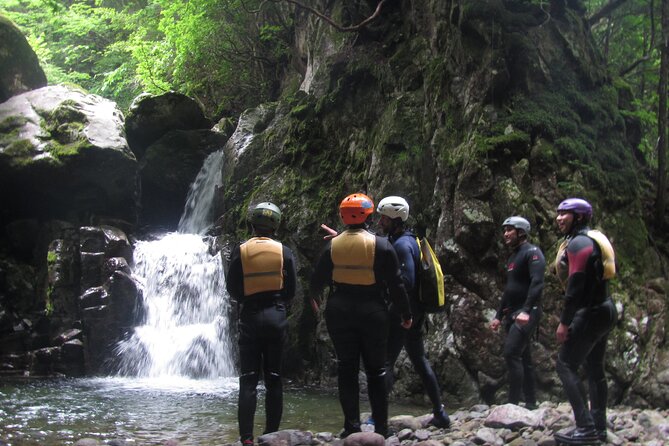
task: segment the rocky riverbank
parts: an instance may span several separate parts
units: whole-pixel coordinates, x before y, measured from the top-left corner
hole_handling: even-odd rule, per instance
[[[288,429],[258,437],[256,443],[263,446],[331,445],[336,446],[439,446],[444,445],[461,446],[480,445],[503,446],[555,446],[554,433],[574,425],[570,404],[544,402],[534,411],[510,404],[497,406],[476,405],[468,409],[460,409],[450,415],[452,424],[449,429],[438,429],[428,425],[431,418],[430,414],[416,417],[404,415],[392,417],[389,422],[389,428],[393,434],[385,440],[379,435],[373,433],[373,425],[364,424],[362,433],[354,434],[342,440],[335,434],[327,432],[313,432]],[[663,446],[669,443],[669,410],[657,410],[616,407],[608,411],[608,436],[606,444],[617,446],[628,445]],[[127,441],[110,441],[103,443],[93,439],[80,439],[74,446],[126,446]],[[167,439],[163,446],[182,446],[193,444]],[[239,443],[228,443],[221,446],[239,446]],[[210,445],[219,445],[213,439]],[[369,414],[365,414],[362,419],[367,419]]]

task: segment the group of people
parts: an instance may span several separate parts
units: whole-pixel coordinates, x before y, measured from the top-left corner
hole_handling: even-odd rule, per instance
[[[556,340],[560,346],[556,363],[556,370],[573,411],[576,427],[555,434],[556,442],[563,444],[590,444],[607,439],[606,407],[607,403],[607,383],[603,366],[608,335],[617,320],[616,308],[610,296],[608,282],[615,274],[615,260],[612,245],[603,233],[588,228],[593,212],[591,204],[581,198],[569,198],[558,204],[556,221],[559,230],[565,237],[558,250],[554,268],[564,291],[564,303],[556,333]],[[531,351],[531,338],[538,328],[542,312],[540,300],[543,290],[546,263],[542,251],[528,240],[531,230],[529,220],[519,216],[511,216],[502,223],[505,245],[512,250],[506,264],[507,281],[498,311],[489,326],[496,331],[502,324],[506,332],[504,355],[508,371],[508,403],[518,404],[523,393],[526,408],[536,408],[535,380]],[[579,368],[584,364],[588,380],[589,407],[582,390]]]
[[[358,375],[361,360],[365,371],[374,431],[386,437],[388,433],[388,395],[393,385],[393,367],[403,347],[420,377],[433,406],[432,425],[447,429],[451,423],[442,403],[438,382],[425,354],[423,338],[426,316],[418,298],[418,277],[420,252],[415,236],[406,225],[410,206],[403,197],[387,196],[376,206],[380,236],[369,232],[370,221],[375,209],[372,199],[360,192],[343,198],[338,213],[346,229],[339,234],[323,225],[330,233],[311,277],[309,291],[318,312],[321,291],[327,286],[330,290],[324,314],[328,332],[336,353],[339,399],[344,417],[342,438],[361,430]],[[576,427],[554,435],[559,443],[586,444],[606,439],[606,414],[607,386],[604,374],[604,359],[607,337],[617,317],[608,289],[608,280],[616,273],[612,247],[604,235],[588,228],[593,208],[586,200],[574,198],[563,201],[558,207],[557,227],[565,237],[555,262],[557,274],[564,286],[564,307],[556,334],[560,348],[556,368],[574,412]],[[226,277],[228,293],[239,303],[239,345],[240,365],[238,414],[240,441],[245,445],[253,444],[253,421],[257,400],[257,386],[262,373],[266,391],[265,409],[266,415],[265,433],[277,431],[282,417],[283,399],[281,375],[282,349],[287,327],[286,303],[294,297],[296,286],[296,264],[291,250],[272,238],[281,221],[281,212],[275,204],[264,202],[255,206],[250,215],[253,237],[233,249]],[[537,406],[531,354],[531,336],[537,329],[541,316],[541,299],[546,261],[540,249],[529,242],[531,227],[527,219],[514,215],[502,222],[504,241],[511,251],[507,266],[507,282],[498,312],[489,326],[496,331],[502,325],[506,332],[504,354],[508,368],[509,384],[508,402],[519,404],[522,392],[527,409]],[[581,391],[578,370],[584,363],[588,374],[590,408]]]

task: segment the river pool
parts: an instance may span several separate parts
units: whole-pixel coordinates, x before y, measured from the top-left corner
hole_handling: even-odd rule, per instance
[[[237,440],[236,403],[238,386],[236,378],[212,380],[197,380],[173,378],[143,380],[135,378],[89,378],[60,380],[0,380],[0,442],[11,446],[40,445],[70,445],[82,438],[94,438],[104,441],[115,439],[124,441],[128,445],[159,445],[168,439],[178,440],[181,445],[219,445]],[[319,389],[297,388],[287,385],[284,392],[284,414],[281,427],[319,432],[324,431],[336,433],[341,429],[342,417],[335,391],[326,391]],[[429,406],[399,405],[390,403],[390,415],[407,414],[417,415],[430,412]],[[264,394],[261,390],[256,418],[256,436],[262,432],[264,416],[263,407]],[[361,411],[369,411],[368,405],[364,400],[361,405]]]

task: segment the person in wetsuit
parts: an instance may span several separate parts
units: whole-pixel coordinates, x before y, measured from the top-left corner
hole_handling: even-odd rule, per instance
[[[233,249],[225,284],[231,297],[240,304],[239,321],[239,349],[240,365],[238,415],[240,439],[243,445],[253,444],[253,423],[257,400],[257,386],[262,372],[266,390],[265,405],[266,424],[264,433],[278,431],[283,411],[283,392],[281,376],[282,353],[287,326],[287,303],[294,297],[296,285],[296,267],[293,254],[289,248],[272,238],[280,223],[281,213],[278,207],[271,202],[259,203],[251,212],[250,220],[253,230],[253,237]]]
[[[386,368],[386,381],[387,391],[391,392],[394,382],[394,365],[402,349],[405,348],[410,360],[421,379],[426,392],[433,406],[433,416],[430,423],[437,427],[446,428],[450,427],[450,420],[441,401],[440,389],[435,375],[426,356],[423,339],[423,331],[427,322],[425,312],[418,298],[417,278],[420,262],[420,251],[414,234],[404,226],[409,216],[409,204],[404,198],[396,196],[389,196],[380,201],[376,211],[381,215],[379,223],[382,233],[386,234],[397,254],[400,264],[401,276],[408,293],[413,321],[411,328],[407,330],[401,327],[401,316],[392,304],[390,308],[390,321]]]
[[[542,312],[540,302],[544,285],[545,259],[541,250],[529,242],[528,238],[531,228],[529,221],[519,216],[511,216],[502,223],[505,244],[512,252],[506,263],[507,281],[500,305],[495,317],[490,323],[490,327],[496,332],[502,323],[506,332],[504,348],[504,357],[507,365],[509,386],[508,403],[519,404],[522,389],[524,395],[525,407],[533,410],[536,406],[535,378],[531,352],[531,339],[538,327]]]
[[[575,428],[554,434],[557,443],[581,445],[607,440],[606,410],[608,390],[604,367],[607,339],[617,319],[617,311],[609,293],[608,280],[615,275],[615,262],[610,242],[599,231],[590,231],[588,226],[592,216],[592,206],[585,199],[571,198],[561,202],[557,209],[557,224],[560,231],[566,238],[559,250],[556,265],[558,276],[564,280],[564,304],[556,334],[557,341],[560,345],[556,367],[566,395],[572,407],[576,424]],[[590,408],[581,391],[581,382],[578,371],[581,365],[585,365],[588,382]],[[598,235],[603,238],[594,239]],[[605,259],[603,252],[608,254]]]
[[[347,196],[341,203],[339,209],[340,218],[347,227],[345,231],[328,241],[319,258],[310,281],[310,294],[316,302],[321,291],[328,284],[331,288],[331,294],[328,298],[325,311],[326,325],[335,350],[337,362],[339,399],[344,416],[344,428],[340,436],[344,438],[352,433],[361,431],[360,424],[359,391],[358,373],[361,358],[366,372],[368,391],[375,431],[385,437],[388,433],[388,402],[385,384],[385,365],[389,317],[385,296],[387,289],[400,317],[405,328],[411,327],[412,317],[405,288],[401,277],[399,263],[394,249],[387,239],[367,232],[368,218],[374,211],[374,203],[368,196],[359,193]]]

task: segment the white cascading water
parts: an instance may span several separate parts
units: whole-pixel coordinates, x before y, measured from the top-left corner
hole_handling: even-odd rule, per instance
[[[233,357],[228,324],[230,306],[227,297],[221,259],[219,255],[210,253],[210,248],[204,235],[213,222],[213,202],[215,189],[221,186],[222,150],[208,156],[189,192],[187,202],[176,233],[168,233],[158,240],[138,242],[135,247],[133,274],[142,284],[145,320],[143,325],[136,327],[131,337],[118,345],[120,375],[156,378],[161,377],[178,377],[211,379],[232,376],[234,372]]]

